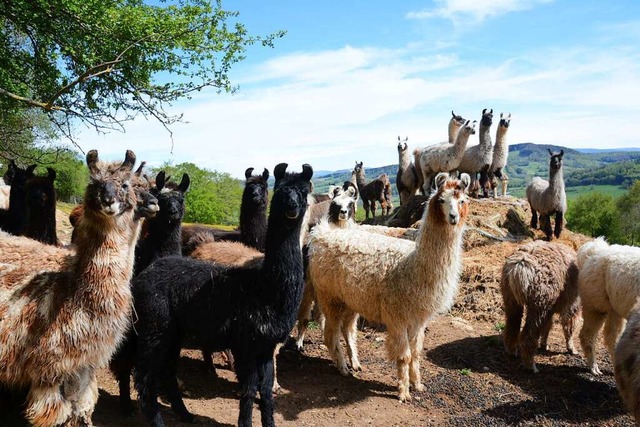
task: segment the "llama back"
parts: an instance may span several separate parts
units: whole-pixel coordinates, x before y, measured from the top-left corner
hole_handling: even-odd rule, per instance
[[[595,239],[582,245],[579,249],[577,253],[577,259],[578,267],[582,268],[586,260],[594,256],[601,255],[605,253],[609,250],[609,245],[603,237],[599,237]]]

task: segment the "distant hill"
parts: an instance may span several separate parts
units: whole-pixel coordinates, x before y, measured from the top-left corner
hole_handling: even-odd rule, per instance
[[[603,185],[619,185],[627,187],[635,180],[640,178],[640,149],[629,149],[625,148],[604,150],[594,149],[573,149],[557,145],[526,143],[509,145],[509,156],[506,171],[509,177],[509,185],[510,189],[524,188],[534,176],[548,177],[548,164],[549,158],[548,149],[557,152],[564,149],[564,172],[566,186]],[[330,184],[338,184],[350,179],[351,173],[350,169],[331,172],[327,172],[324,176],[314,177],[314,184],[317,192],[325,192]],[[397,191],[395,184],[398,165],[394,163],[386,166],[368,168],[365,163],[364,167],[367,180],[373,179],[382,173],[387,173],[393,185],[394,196]]]
[[[631,151],[640,151],[640,148],[631,147],[628,147],[624,148],[605,149],[583,148],[577,148],[576,150],[582,153],[595,153],[610,152]]]

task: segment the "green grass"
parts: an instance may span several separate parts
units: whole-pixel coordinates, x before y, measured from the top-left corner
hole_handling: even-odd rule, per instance
[[[502,322],[498,322],[494,327],[494,329],[498,332],[502,332],[505,328],[506,324]]]
[[[586,186],[566,187],[565,190],[567,197],[569,201],[573,200],[582,195],[585,194],[597,191],[602,193],[609,194],[615,198],[617,198],[625,194],[627,190],[619,186],[613,185],[588,185]],[[525,188],[520,187],[518,188],[510,188],[508,190],[511,195],[515,197],[524,198],[525,196]]]
[[[472,372],[471,369],[465,368],[459,370],[460,374],[464,376],[469,376],[471,373]]]
[[[56,208],[60,210],[68,215],[76,205],[76,204],[64,202],[57,201],[56,204]]]

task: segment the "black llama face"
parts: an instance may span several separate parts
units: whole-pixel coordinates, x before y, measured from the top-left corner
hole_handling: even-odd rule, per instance
[[[303,164],[301,173],[286,173],[287,163],[280,163],[274,169],[274,174],[275,180],[273,197],[271,203],[270,216],[274,214],[279,217],[284,217],[294,224],[301,223],[303,217],[307,208],[307,197],[311,191],[310,181],[313,174],[313,170],[311,166],[307,164]]]
[[[356,160],[356,166],[355,164],[354,170],[356,173],[357,174],[364,174],[363,166],[363,162],[358,163]]]
[[[492,110],[483,109],[482,114],[481,125],[488,127],[492,125],[493,114],[493,110],[491,109]]]
[[[508,115],[503,115],[503,113],[500,114],[500,119],[499,126],[501,127],[508,128],[510,124],[511,114],[511,113],[506,114]]]

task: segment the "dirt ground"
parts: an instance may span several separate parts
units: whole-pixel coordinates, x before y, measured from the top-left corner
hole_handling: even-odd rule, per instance
[[[304,352],[282,351],[278,358],[278,379],[285,391],[276,396],[276,423],[280,426],[615,426],[633,426],[634,422],[624,409],[617,392],[608,355],[600,340],[598,359],[603,374],[597,378],[588,371],[581,355],[568,355],[565,351],[561,328],[556,323],[550,337],[550,351],[535,357],[540,373],[531,374],[521,368],[519,360],[505,355],[500,334],[503,323],[502,301],[499,290],[499,273],[504,259],[519,243],[499,240],[485,235],[490,234],[502,240],[511,240],[513,236],[500,227],[507,210],[514,205],[482,201],[472,203],[472,215],[465,245],[464,270],[459,294],[450,313],[435,319],[427,328],[423,354],[422,373],[426,391],[414,394],[410,403],[400,403],[396,397],[396,374],[394,364],[386,360],[384,348],[385,332],[381,329],[363,325],[357,336],[363,370],[352,377],[342,377],[330,360],[317,327],[308,334]],[[204,371],[199,350],[185,349],[180,360],[179,377],[184,383],[186,407],[197,416],[195,426],[231,426],[237,423],[238,407],[237,384],[234,374],[224,366],[221,359],[216,360],[218,378]],[[117,384],[105,369],[99,372],[100,397],[93,418],[96,426],[128,427],[146,425],[140,412],[129,418],[119,415]],[[24,425],[16,407],[0,406],[0,426]],[[560,240],[576,248],[587,238],[567,231]],[[162,417],[168,426],[182,425],[165,404]],[[255,404],[254,423],[260,425],[259,412]],[[579,350],[577,332],[574,341]]]

